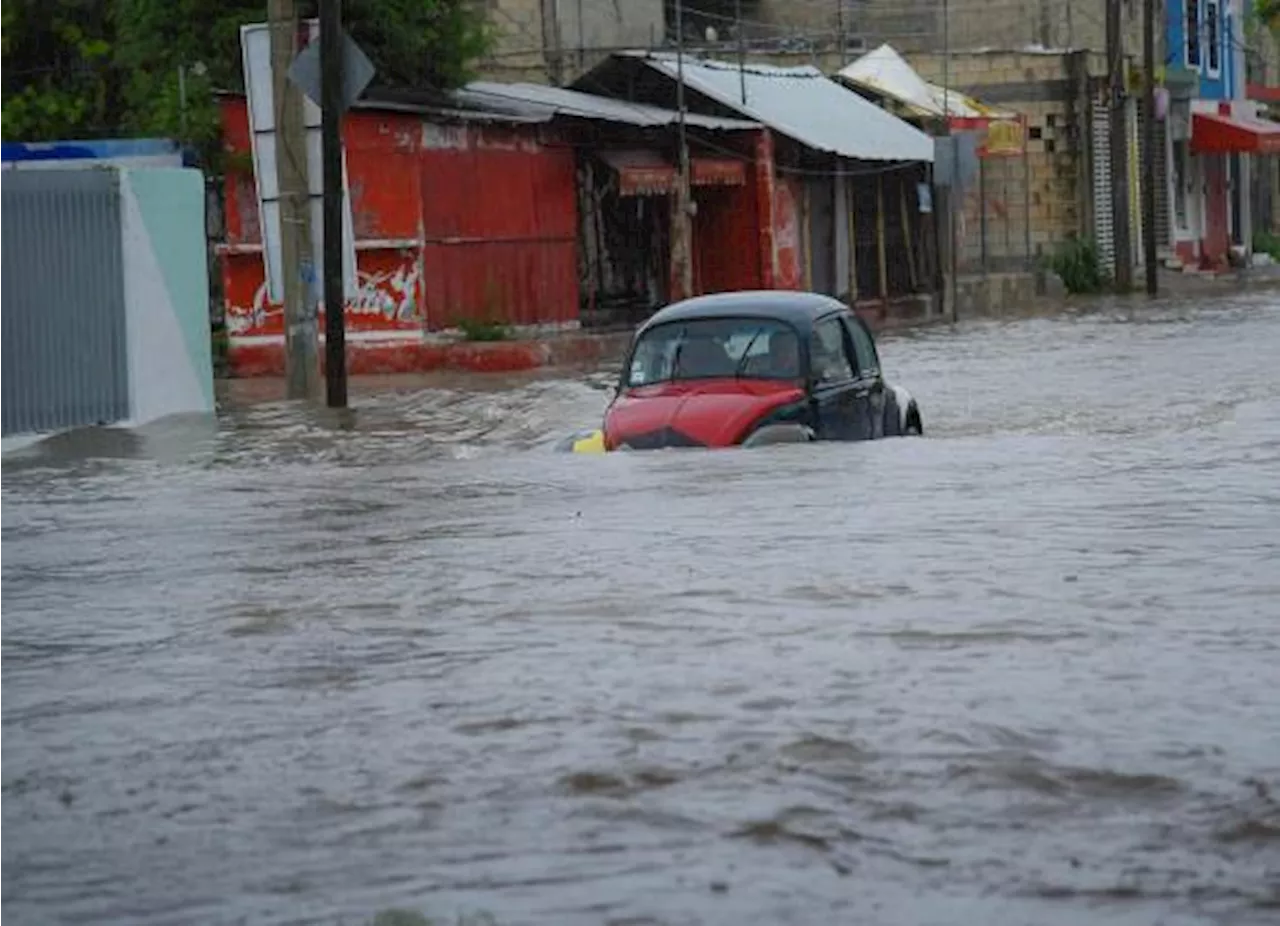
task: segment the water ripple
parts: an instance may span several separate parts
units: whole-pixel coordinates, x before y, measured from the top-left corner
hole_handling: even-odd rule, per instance
[[[224,384],[218,428],[70,434],[4,462],[4,902],[15,921],[361,923],[399,907],[448,921],[486,911],[497,924],[730,923],[1235,924],[1272,921],[1280,904],[1280,742],[1274,728],[1280,545],[1280,305],[1269,295],[933,329],[882,339],[884,368],[921,398],[927,439],[730,452],[567,457],[548,452],[560,435],[598,420],[612,374],[355,383],[353,412],[340,416],[282,401],[269,383]]]

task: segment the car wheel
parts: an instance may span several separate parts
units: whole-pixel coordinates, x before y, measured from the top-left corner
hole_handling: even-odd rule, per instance
[[[788,443],[808,442],[815,439],[814,431],[803,424],[785,423],[781,424],[766,425],[751,433],[742,443],[742,447],[754,447]]]
[[[917,406],[913,402],[908,409],[904,430],[904,434],[908,436],[923,436],[923,430],[921,417]]]

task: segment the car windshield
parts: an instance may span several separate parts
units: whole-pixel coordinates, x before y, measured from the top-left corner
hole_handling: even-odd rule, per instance
[[[627,381],[631,388],[665,381],[730,377],[757,379],[797,379],[800,375],[798,341],[795,331],[785,323],[769,319],[747,318],[715,318],[663,324],[649,330],[640,339],[633,354]]]

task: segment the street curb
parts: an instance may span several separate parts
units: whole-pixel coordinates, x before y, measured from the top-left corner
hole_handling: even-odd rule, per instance
[[[564,367],[595,364],[620,357],[630,342],[631,332],[602,334],[578,333],[556,335],[535,339],[486,342],[456,341],[430,341],[419,338],[381,341],[349,341],[346,346],[347,372],[354,376],[449,371],[480,373],[517,373],[548,367]],[[285,372],[284,340],[239,343],[233,338],[228,345],[226,358],[227,378],[281,377]],[[324,350],[320,348],[320,362],[323,370]]]
[[[488,342],[457,340],[434,340],[418,336],[404,339],[366,341],[350,339],[347,344],[348,375],[356,376],[451,371],[474,373],[519,373],[545,368],[587,366],[622,360],[634,334],[629,331],[567,332],[535,338]],[[959,321],[996,320],[1071,314],[1102,310],[1109,306],[1147,301],[1144,292],[1040,299],[1015,309],[965,315]],[[232,337],[227,348],[225,378],[282,377],[286,371],[283,339],[240,341]],[[1265,274],[1257,277],[1235,276],[1162,287],[1162,296],[1174,300],[1280,288],[1280,275]],[[895,334],[949,324],[952,320],[948,315],[886,312],[859,306],[856,310],[877,334]],[[324,351],[319,350],[322,369]]]

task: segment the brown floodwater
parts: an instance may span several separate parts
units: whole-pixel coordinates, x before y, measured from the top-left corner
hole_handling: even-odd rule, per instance
[[[1260,294],[926,330],[881,340],[885,371],[920,399],[927,437],[870,443],[574,457],[550,452],[563,434],[599,421],[610,373],[358,382],[351,414],[335,416],[278,400],[275,383],[226,385],[216,426],[180,422],[142,434],[102,431],[62,437],[5,460],[3,486],[3,901],[12,923],[363,923],[393,907],[447,921],[486,911],[497,924],[1164,924],[1277,922],[1280,897],[1280,298]]]

